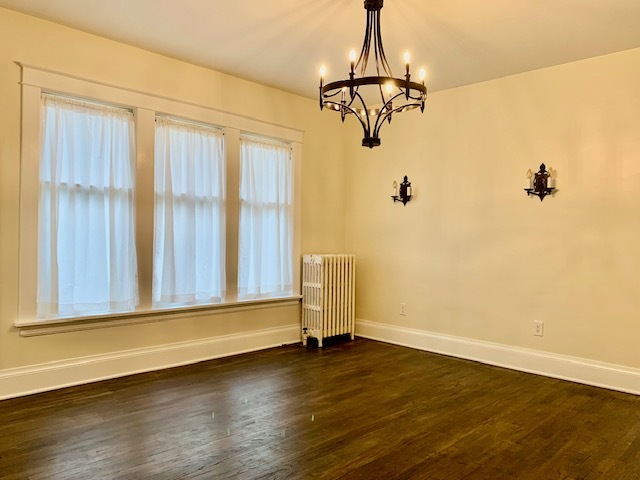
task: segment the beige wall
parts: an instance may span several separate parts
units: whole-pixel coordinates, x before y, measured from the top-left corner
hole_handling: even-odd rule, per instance
[[[640,89],[640,48],[432,94],[423,115],[411,111],[382,130],[382,147],[371,151],[359,148],[357,138],[350,139],[351,158],[348,163],[353,183],[347,201],[347,249],[358,255],[357,315],[360,319],[597,360],[639,368],[638,341],[640,337]],[[526,169],[537,170],[541,162],[557,170],[557,194],[541,202],[524,194]],[[391,183],[406,174],[413,183],[415,197],[406,207],[391,202]],[[544,337],[533,337],[533,320],[544,320]],[[408,316],[399,316],[399,302],[407,303]]]
[[[17,288],[19,236],[18,222],[20,159],[20,69],[15,61],[227,111],[264,121],[304,130],[302,198],[302,251],[341,251],[344,244],[344,176],[333,174],[342,168],[342,132],[330,116],[322,115],[314,101],[225,75],[0,8],[0,263],[0,370],[14,367],[183,341],[203,339],[234,333],[294,324],[299,321],[299,307],[275,308],[238,313],[28,338],[21,338],[13,325],[18,311],[18,293]],[[325,138],[338,139],[334,142],[325,142]]]

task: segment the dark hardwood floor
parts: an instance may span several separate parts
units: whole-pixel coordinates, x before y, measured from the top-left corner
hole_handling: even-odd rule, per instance
[[[368,479],[640,479],[640,397],[502,369],[362,339],[330,343],[323,349],[289,346],[156,372],[143,374],[0,402],[0,479],[18,479]]]

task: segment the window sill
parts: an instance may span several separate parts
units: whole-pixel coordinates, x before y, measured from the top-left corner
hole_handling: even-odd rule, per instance
[[[299,304],[302,295],[292,295],[283,297],[229,302],[214,304],[175,308],[117,313],[46,320],[26,321],[17,321],[13,324],[20,332],[20,336],[24,337],[63,333],[102,328],[162,321],[239,312],[260,309],[279,307],[294,306]]]

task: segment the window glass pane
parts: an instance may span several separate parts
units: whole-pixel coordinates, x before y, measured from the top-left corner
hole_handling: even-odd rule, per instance
[[[133,114],[127,110],[43,94],[41,118],[41,146],[39,180],[38,261],[37,311],[39,317],[66,316],[121,311],[134,309],[138,300],[133,200],[135,177],[133,154]]]
[[[160,117],[156,118],[155,158],[155,213],[153,298],[154,306],[164,306],[217,302],[223,300],[225,285],[225,242],[224,195],[225,173],[222,132],[215,128]]]
[[[292,294],[293,218],[293,192],[292,155],[290,145],[266,141],[247,137],[242,137],[240,152],[240,203],[238,293],[240,298],[256,298]]]

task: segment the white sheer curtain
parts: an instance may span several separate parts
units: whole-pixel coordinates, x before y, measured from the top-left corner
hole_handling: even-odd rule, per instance
[[[292,292],[293,199],[292,153],[289,145],[242,136],[240,148],[240,203],[238,292],[239,298],[255,298],[284,295]]]
[[[155,306],[214,302],[223,300],[225,285],[225,170],[223,148],[224,137],[220,129],[159,117],[156,121],[155,154],[155,191],[156,195],[154,247],[153,300]]]
[[[42,318],[122,311],[134,309],[138,300],[136,255],[134,234],[134,129],[133,114],[127,110],[43,94],[41,112],[41,144],[39,182],[37,305],[38,316]]]

